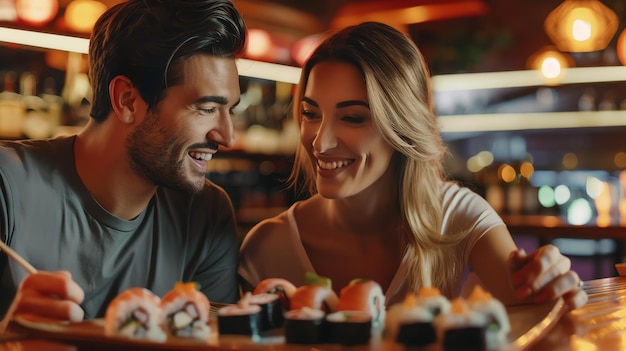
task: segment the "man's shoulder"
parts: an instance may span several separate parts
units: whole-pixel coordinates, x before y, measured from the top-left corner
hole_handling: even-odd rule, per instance
[[[39,155],[44,155],[48,156],[52,154],[65,154],[72,151],[73,136],[68,137],[60,137],[52,139],[37,139],[15,140],[4,140],[0,141],[0,154],[4,157],[11,157],[24,158],[28,157],[33,158]]]

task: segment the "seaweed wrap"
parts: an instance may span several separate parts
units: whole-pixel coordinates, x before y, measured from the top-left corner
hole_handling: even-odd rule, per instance
[[[326,316],[328,335],[328,342],[349,346],[354,345],[361,345],[368,344],[371,336],[372,324],[372,317],[370,312],[366,311],[351,311],[345,310],[332,313]]]
[[[251,293],[248,292],[239,300],[237,304],[225,306],[218,310],[218,329],[220,335],[232,334],[243,335],[247,335],[256,338],[258,337],[261,329],[261,307],[258,305],[250,303]]]
[[[442,343],[443,350],[487,350],[486,329],[488,322],[485,314],[474,311],[470,309],[466,301],[461,298],[457,298],[451,302],[451,308],[449,313],[442,313],[435,318],[434,322],[438,337]]]
[[[302,308],[286,312],[285,315],[284,330],[286,343],[291,344],[317,344],[325,342],[327,333],[325,319],[325,314],[322,310],[309,308],[310,307],[302,307]]]
[[[259,293],[250,295],[250,303],[261,306],[260,327],[262,331],[274,329],[281,327],[284,321],[283,308],[279,295],[271,293]]]

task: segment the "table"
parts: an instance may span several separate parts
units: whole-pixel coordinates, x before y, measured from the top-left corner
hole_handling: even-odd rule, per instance
[[[546,336],[537,343],[530,347],[528,351],[564,351],[568,350],[577,351],[595,351],[626,350],[626,277],[609,277],[585,282],[583,287],[589,295],[589,301],[585,306],[563,315]],[[85,343],[71,343],[47,340],[18,326],[12,325],[10,329],[6,335],[0,335],[0,351],[10,351],[14,350],[27,351],[49,350],[54,351],[76,351],[106,349],[102,346]],[[124,349],[116,347],[116,351],[124,351]]]

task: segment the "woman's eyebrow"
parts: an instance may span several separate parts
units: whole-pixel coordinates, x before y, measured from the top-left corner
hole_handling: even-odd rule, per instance
[[[348,101],[343,101],[336,104],[337,109],[338,108],[342,108],[356,105],[360,106],[363,106],[369,109],[369,105],[367,102],[360,100],[346,100]],[[302,101],[312,105],[316,107],[319,107],[317,103],[313,100],[307,97],[302,96]]]
[[[369,109],[369,105],[367,102],[360,100],[350,100],[346,101],[343,101],[336,104],[336,107],[340,108],[357,105],[362,106],[363,106]]]
[[[317,103],[313,100],[304,96],[302,97],[302,101],[306,102],[316,107],[319,107]]]

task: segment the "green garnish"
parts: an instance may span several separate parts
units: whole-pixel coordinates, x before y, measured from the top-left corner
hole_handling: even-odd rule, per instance
[[[306,272],[305,275],[305,281],[307,285],[321,285],[330,288],[332,288],[332,283],[330,279],[331,278],[323,277],[311,272]]]

